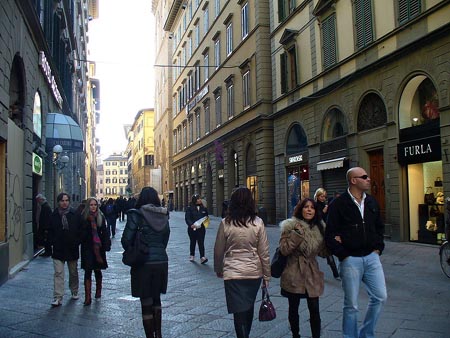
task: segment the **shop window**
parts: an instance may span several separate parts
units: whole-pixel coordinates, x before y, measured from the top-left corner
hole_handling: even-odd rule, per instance
[[[322,132],[322,141],[327,142],[325,141],[330,141],[337,138],[347,135],[348,131],[347,125],[344,114],[343,115],[342,111],[336,108],[332,108],[326,115],[324,120]]]
[[[42,122],[41,103],[41,99],[40,94],[36,91],[35,95],[33,107],[33,128],[34,134],[40,138],[41,138],[42,128]]]
[[[307,146],[308,144],[306,135],[303,128],[298,124],[295,124],[290,130],[288,136],[286,148],[286,155],[296,154],[307,150]]]
[[[358,131],[362,131],[372,129],[378,127],[384,126],[387,121],[387,114],[385,105],[380,96],[374,93],[368,93],[363,99],[359,108],[357,126]]]

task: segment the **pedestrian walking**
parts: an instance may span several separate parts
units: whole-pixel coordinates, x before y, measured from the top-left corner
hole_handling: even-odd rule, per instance
[[[85,207],[81,214],[81,268],[84,269],[84,278],[85,298],[84,305],[91,305],[92,273],[94,271],[96,283],[95,299],[101,298],[102,284],[102,280],[103,276],[101,270],[105,270],[108,266],[107,261],[106,254],[111,248],[111,242],[109,230],[106,224],[105,217],[99,208],[99,202],[92,197],[87,199]]]
[[[38,241],[38,245],[44,247],[44,251],[40,256],[46,257],[50,257],[52,254],[52,250],[51,245],[49,242],[48,234],[50,225],[50,219],[52,212],[52,210],[46,198],[43,194],[39,194],[36,196],[37,208],[36,214]]]
[[[319,303],[319,297],[324,293],[324,274],[320,269],[317,260],[317,256],[326,257],[328,254],[325,244],[324,238],[325,232],[325,224],[321,218],[317,205],[313,199],[305,198],[299,202],[294,209],[292,217],[283,221],[280,225],[282,231],[279,243],[280,251],[282,255],[287,256],[287,261],[286,266],[282,273],[280,282],[281,290],[281,295],[288,298],[289,308],[288,313],[288,317],[293,338],[300,338],[299,315],[298,308],[302,298],[306,298],[310,316],[310,327],[313,338],[319,338],[321,330],[321,321]]]
[[[206,229],[203,223],[199,224],[196,222],[208,216],[208,212],[202,201],[200,195],[196,194],[191,197],[191,203],[188,207],[185,213],[185,221],[188,227],[188,234],[190,241],[190,256],[189,260],[194,262],[195,258],[195,250],[197,243],[199,251],[202,265],[208,262],[208,260],[205,255],[205,249],[204,242],[206,233]]]
[[[52,255],[54,267],[54,297],[51,305],[54,307],[61,306],[64,293],[64,270],[65,262],[67,262],[69,273],[69,287],[71,291],[72,299],[77,300],[79,297],[78,293],[79,289],[78,269],[77,265],[79,257],[80,233],[80,227],[79,218],[74,209],[70,207],[70,196],[66,193],[60,193],[57,197],[58,206],[54,211],[50,217],[49,240],[52,246]]]
[[[256,296],[263,280],[263,286],[268,288],[270,279],[270,268],[269,245],[263,221],[255,214],[255,203],[250,190],[242,187],[236,189],[231,196],[227,216],[221,222],[218,229],[214,249],[214,270],[218,278],[223,278],[228,313],[233,313],[235,331],[238,338],[248,338],[251,330]]]
[[[330,204],[326,233],[326,242],[332,253],[340,259],[340,273],[344,294],[343,317],[343,338],[374,338],[375,327],[387,297],[384,271],[379,257],[384,249],[384,224],[381,217],[379,206],[375,198],[366,193],[371,187],[370,177],[362,167],[355,167],[348,170],[346,176],[348,184],[348,190]],[[360,330],[358,332],[358,297],[361,281],[365,284],[369,298],[366,314]]]
[[[135,209],[130,209],[127,214],[127,220],[125,228],[123,232],[121,242],[124,250],[127,250],[134,241],[138,227],[142,227],[143,241],[150,249],[145,264],[132,267],[130,272],[131,276],[131,288],[132,296],[140,298],[142,313],[142,319],[145,332],[147,338],[152,337],[161,338],[162,334],[161,329],[162,314],[161,305],[161,294],[165,294],[167,290],[168,276],[168,258],[166,250],[170,234],[169,221],[169,215],[167,209],[162,206],[156,190],[151,187],[144,187],[141,192],[137,201]]]
[[[119,213],[113,199],[109,198],[104,207],[104,214],[106,218],[107,224],[109,228],[111,234],[114,239],[116,232],[116,224]]]

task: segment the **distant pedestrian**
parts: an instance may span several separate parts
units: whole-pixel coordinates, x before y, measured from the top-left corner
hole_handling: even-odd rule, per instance
[[[118,215],[119,214],[116,206],[113,199],[109,198],[104,207],[103,211],[106,218],[108,227],[113,238],[115,237],[116,231],[116,226]]]
[[[52,250],[51,245],[49,242],[48,234],[50,225],[50,219],[52,212],[52,210],[47,200],[43,194],[39,194],[36,196],[37,208],[36,217],[37,225],[37,229],[38,245],[44,246],[44,252],[40,255],[46,257],[52,256]]]
[[[227,216],[223,219],[218,228],[214,249],[214,270],[219,278],[223,278],[228,312],[233,314],[235,331],[238,338],[248,338],[251,330],[253,318],[255,300],[262,281],[264,286],[268,287],[270,279],[270,268],[269,245],[263,221],[255,214],[255,203],[250,190],[241,186],[232,193]]]
[[[84,269],[84,278],[85,298],[84,305],[91,305],[92,272],[94,271],[96,283],[96,287],[95,298],[101,298],[102,284],[102,271],[108,267],[106,256],[106,251],[110,251],[111,247],[110,233],[106,223],[105,217],[99,208],[99,202],[92,197],[87,199],[85,207],[81,215],[81,268]]]
[[[384,224],[381,217],[379,206],[375,198],[366,193],[371,187],[371,181],[365,170],[359,166],[347,170],[346,178],[348,183],[348,189],[330,205],[326,233],[326,242],[332,253],[340,259],[340,273],[344,295],[343,318],[343,338],[371,338],[375,336],[375,327],[387,298],[385,279],[383,268],[380,260],[380,256],[384,248]],[[361,281],[365,284],[368,293],[369,299],[366,315],[359,331],[358,330],[358,298]]]
[[[201,224],[197,224],[199,220],[208,217],[208,212],[202,201],[200,195],[196,194],[191,197],[191,204],[187,208],[185,215],[185,221],[188,227],[188,234],[190,241],[190,256],[189,260],[194,262],[195,258],[195,252],[196,244],[198,244],[199,251],[201,259],[201,264],[204,264],[208,262],[208,260],[205,255],[205,249],[204,242],[206,233],[206,229],[203,223]]]
[[[166,208],[162,207],[157,191],[151,187],[143,187],[136,204],[136,209],[130,209],[127,214],[127,220],[125,228],[123,232],[121,242],[124,250],[127,250],[132,243],[136,235],[137,228],[141,226],[143,235],[143,241],[150,248],[148,256],[145,264],[131,268],[131,288],[132,296],[140,298],[142,313],[142,319],[145,332],[147,338],[152,337],[161,338],[161,323],[162,319],[161,300],[161,294],[165,294],[167,290],[168,276],[168,258],[166,250],[169,238],[170,232],[168,212]]]
[[[326,248],[324,239],[325,229],[325,224],[322,220],[316,202],[309,198],[305,198],[298,203],[293,212],[293,216],[280,224],[282,232],[279,243],[280,251],[282,255],[287,256],[287,263],[280,280],[281,294],[288,298],[289,306],[288,317],[293,338],[300,338],[299,315],[298,309],[302,298],[306,298],[310,316],[310,323],[312,338],[319,338],[321,331],[321,321],[319,305],[319,297],[324,293],[324,274],[320,269],[317,260],[317,256],[325,257],[329,254]]]
[[[52,255],[54,266],[54,298],[51,305],[56,307],[61,305],[64,293],[64,268],[65,262],[67,262],[69,273],[69,286],[72,295],[72,299],[77,300],[79,297],[78,293],[79,287],[78,270],[77,263],[79,258],[80,230],[79,218],[74,209],[70,207],[70,196],[66,193],[60,193],[57,197],[58,206],[51,215],[49,231],[49,240],[52,246]]]

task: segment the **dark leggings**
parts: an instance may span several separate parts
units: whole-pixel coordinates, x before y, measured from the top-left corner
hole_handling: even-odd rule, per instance
[[[84,280],[91,280],[92,276],[92,272],[93,270],[86,269],[84,275]],[[100,269],[96,270],[94,270],[95,278],[97,280],[103,279],[102,278],[102,273]]]
[[[191,256],[195,256],[195,250],[196,244],[198,241],[198,245],[200,256],[201,257],[205,257],[205,250],[204,241],[206,232],[204,226],[200,228],[195,230],[189,227],[188,229],[188,233],[190,240],[190,254]]]
[[[236,333],[237,338],[247,338],[249,337],[252,325],[254,309],[254,305],[251,308],[246,311],[242,312],[235,313],[233,314],[234,320],[234,325]]]
[[[159,298],[154,298],[151,297],[147,298],[140,298],[141,304],[142,316],[143,320],[148,320],[153,319],[153,309],[159,307],[160,309],[161,305],[161,299]]]
[[[319,297],[307,297],[307,303],[310,315],[310,322],[312,337],[315,338],[320,338],[321,322],[319,306]],[[288,297],[289,307],[289,312],[288,316],[292,332],[294,336],[299,334],[299,315],[298,310],[300,302],[301,296],[297,294],[292,294]]]

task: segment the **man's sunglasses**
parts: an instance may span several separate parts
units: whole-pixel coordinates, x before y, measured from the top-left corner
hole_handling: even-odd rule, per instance
[[[370,177],[367,175],[364,175],[360,176],[356,176],[353,178],[359,178],[365,180],[366,180]]]

